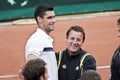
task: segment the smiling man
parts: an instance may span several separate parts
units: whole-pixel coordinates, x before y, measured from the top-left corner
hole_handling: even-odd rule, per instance
[[[57,52],[56,55],[57,60],[58,64],[58,72],[59,80],[80,80],[81,75],[84,71],[89,70],[96,70],[96,62],[93,56],[92,56],[86,51],[81,48],[85,40],[85,32],[83,28],[79,26],[74,26],[70,27],[66,33],[66,42],[67,46],[66,50],[64,50],[61,52]]]

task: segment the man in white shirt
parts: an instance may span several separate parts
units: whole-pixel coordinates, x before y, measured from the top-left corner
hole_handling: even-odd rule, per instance
[[[46,5],[41,5],[37,7],[35,11],[34,16],[38,25],[37,29],[36,30],[28,40],[26,44],[25,54],[26,56],[26,61],[30,61],[29,60],[38,58],[42,59],[47,63],[48,75],[48,77],[49,75],[48,80],[58,80],[58,72],[56,59],[55,54],[53,50],[53,39],[49,36],[50,32],[54,30],[54,26],[56,21],[55,19],[55,15],[53,7]]]

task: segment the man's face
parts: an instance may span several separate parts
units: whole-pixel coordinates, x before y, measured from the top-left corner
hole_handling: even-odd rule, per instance
[[[46,66],[45,75],[45,80],[48,80],[48,76],[49,78],[48,74],[48,70]]]
[[[48,80],[48,76],[49,78],[48,74],[48,70],[46,66],[45,67],[45,73],[43,77],[43,75],[39,77],[41,78],[38,80]]]
[[[83,34],[81,32],[77,32],[72,30],[69,34],[69,35],[66,41],[67,45],[68,51],[71,55],[75,54],[78,50],[79,52],[79,50],[83,44]]]
[[[118,24],[118,37],[120,37],[120,24]]]
[[[46,11],[44,17],[42,18],[38,17],[41,19],[38,19],[38,24],[39,22],[40,28],[41,28],[47,33],[49,33],[54,30],[55,22],[56,22],[55,15],[54,11]]]

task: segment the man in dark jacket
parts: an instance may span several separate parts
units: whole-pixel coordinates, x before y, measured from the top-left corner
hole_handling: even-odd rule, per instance
[[[96,70],[96,62],[93,56],[89,54],[88,53],[88,52],[82,49],[81,46],[83,45],[85,38],[85,33],[83,28],[79,26],[73,26],[69,29],[68,30],[66,34],[66,42],[67,46],[66,50],[64,50],[61,52],[56,53],[56,55],[58,63],[58,72],[59,80],[80,80],[81,75],[84,71],[92,69],[90,70]]]
[[[116,49],[112,58],[110,69],[111,73],[110,71],[110,80],[120,80],[120,44],[117,49]],[[119,31],[118,37],[120,37],[120,17],[117,21],[118,29],[118,33]]]

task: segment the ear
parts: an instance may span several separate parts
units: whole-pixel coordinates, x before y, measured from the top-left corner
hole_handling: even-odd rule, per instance
[[[44,78],[45,77],[41,76],[40,75],[39,80],[44,80]]]
[[[81,46],[83,46],[84,42],[82,42]]]
[[[40,24],[42,22],[42,18],[38,16],[37,19],[37,20]]]
[[[67,37],[65,41],[67,44],[68,39]]]

